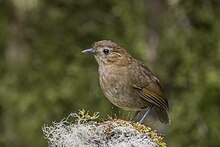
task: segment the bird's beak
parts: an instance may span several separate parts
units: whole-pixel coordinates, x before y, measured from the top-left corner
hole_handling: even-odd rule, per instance
[[[97,53],[96,50],[92,49],[94,48],[88,48],[90,49],[86,49],[81,52],[83,53],[96,54]]]

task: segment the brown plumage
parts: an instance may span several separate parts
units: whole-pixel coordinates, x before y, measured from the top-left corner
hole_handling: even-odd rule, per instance
[[[156,77],[146,66],[139,61],[132,57],[126,50],[115,43],[111,41],[107,40],[103,40],[96,42],[92,45],[92,48],[84,50],[83,53],[92,53],[98,63],[99,67],[99,78],[101,87],[104,94],[108,99],[111,102],[115,105],[123,109],[137,111],[138,113],[141,111],[146,111],[145,115],[144,115],[140,121],[140,123],[143,123],[146,116],[153,107],[159,119],[163,123],[169,123],[170,121],[168,113],[169,108],[167,99],[161,86],[158,79]]]

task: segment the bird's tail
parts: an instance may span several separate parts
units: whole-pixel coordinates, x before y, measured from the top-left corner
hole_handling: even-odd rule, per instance
[[[168,112],[168,110],[161,108],[155,108],[156,113],[160,121],[161,122],[167,124],[169,124],[171,122]]]

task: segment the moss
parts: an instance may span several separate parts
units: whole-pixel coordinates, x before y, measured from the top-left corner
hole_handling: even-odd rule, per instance
[[[53,147],[54,146],[66,146],[64,147],[85,146],[92,147],[99,146],[130,147],[128,146],[141,147],[164,147],[167,145],[163,141],[163,137],[157,134],[157,132],[148,127],[134,122],[122,120],[122,119],[108,117],[106,120],[100,121],[97,120],[99,116],[98,113],[93,113],[91,116],[88,111],[80,110],[79,113],[72,113],[66,118],[57,123],[53,122],[51,126],[44,125],[43,129],[44,135],[48,142],[49,146]]]

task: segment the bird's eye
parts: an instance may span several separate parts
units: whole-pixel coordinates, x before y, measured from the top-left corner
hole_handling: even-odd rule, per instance
[[[103,53],[107,55],[108,53],[109,55],[109,49],[105,48],[104,50],[103,48]]]

